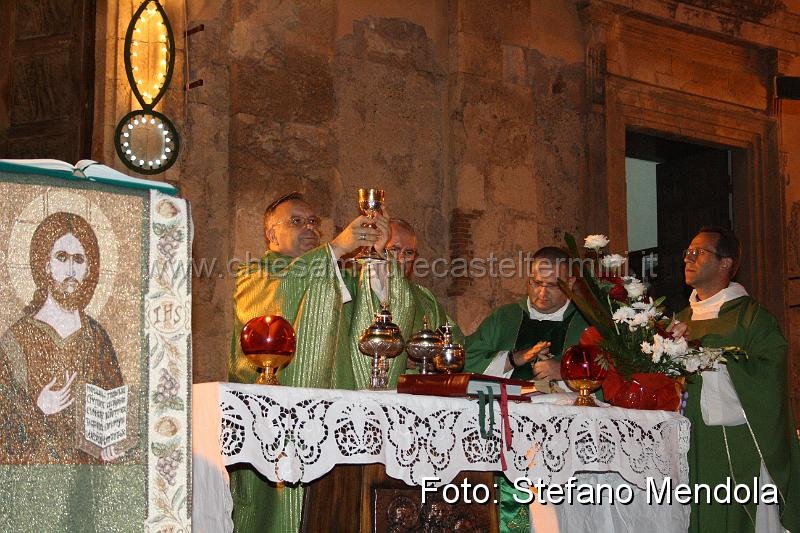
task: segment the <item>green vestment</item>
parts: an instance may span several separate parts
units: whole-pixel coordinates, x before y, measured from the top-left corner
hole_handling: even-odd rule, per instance
[[[371,359],[360,352],[357,346],[358,335],[372,322],[379,305],[368,284],[369,275],[365,267],[358,281],[350,271],[342,270],[342,276],[352,298],[350,302],[342,304],[342,294],[328,246],[324,245],[294,259],[271,251],[266,253],[261,260],[244,266],[237,275],[234,299],[235,324],[229,366],[229,380],[251,384],[257,377],[256,369],[242,353],[239,338],[243,325],[255,316],[275,314],[282,316],[294,326],[297,344],[294,359],[278,374],[281,385],[320,388],[364,389],[369,383]],[[302,485],[277,487],[249,467],[237,466],[231,471],[231,489],[234,499],[234,526],[236,531],[293,533],[299,530],[302,510],[303,492]],[[423,314],[427,314],[433,324],[443,323],[447,316],[430,291],[407,281],[403,276],[396,261],[389,260],[388,299],[394,322],[400,327],[405,340],[421,326]],[[405,370],[406,353],[404,352],[391,362],[389,387],[396,386],[398,376]]]
[[[528,302],[527,297],[517,302],[499,307],[488,316],[474,333],[467,338],[466,343],[467,356],[466,371],[482,373],[499,352],[530,348],[538,342],[544,340],[551,341],[551,352],[556,359],[560,359],[564,348],[577,344],[581,334],[588,325],[572,303],[568,306],[563,315],[568,324],[559,323],[554,327],[551,321],[529,320],[528,315]],[[524,499],[527,495],[515,489],[505,476],[496,476],[495,480],[499,494],[498,503],[500,532],[530,532],[530,521],[528,507],[514,500],[513,495],[517,494],[520,499]],[[522,379],[532,379],[531,365],[525,365],[515,370],[513,376]]]
[[[495,357],[498,351],[509,351],[514,350],[523,316],[527,315],[528,306],[526,297],[516,302],[502,306],[496,309],[485,319],[474,333],[467,337],[466,342],[467,359],[464,371],[482,373]],[[578,343],[579,337],[587,326],[586,321],[579,312],[574,312],[574,304],[570,303],[563,316],[572,317],[566,331],[563,347],[568,347]],[[555,359],[560,359],[561,351],[552,350]]]
[[[688,381],[688,402],[684,413],[691,421],[689,464],[691,484],[702,483],[713,487],[731,477],[731,484],[740,483],[752,487],[754,478],[758,478],[762,459],[779,491],[781,503],[781,521],[784,527],[793,532],[800,532],[800,450],[793,417],[788,402],[787,344],[779,329],[776,319],[748,295],[724,303],[716,319],[691,321],[691,308],[687,308],[678,315],[679,320],[687,322],[692,339],[701,339],[703,346],[714,347],[739,346],[748,356],[728,360],[727,369],[749,424],[733,426],[707,426],[703,420],[700,407],[702,376],[695,376]],[[728,504],[696,504],[692,506],[690,531],[698,533],[729,532],[753,532],[757,505],[742,505],[735,502]]]
[[[447,322],[454,326],[454,342],[461,342],[462,338],[460,331],[444,310],[431,291],[420,285],[409,281],[402,274],[397,263],[393,261],[390,263],[391,273],[389,277],[390,305],[394,323],[399,327],[404,340],[408,341],[412,335],[421,329],[424,317],[428,317],[430,327],[434,329]],[[357,346],[359,335],[373,322],[374,312],[379,308],[376,296],[366,289],[367,269],[362,269],[360,284],[362,288],[359,292],[358,300],[354,310],[351,322],[350,335],[343,338],[347,344],[340,347],[337,353],[335,388],[358,390],[367,388],[370,380],[371,359],[359,351]],[[389,388],[396,388],[398,377],[406,371],[407,352],[403,352],[390,361],[389,374]]]
[[[296,336],[296,349],[294,358],[279,374],[280,384],[288,386],[329,388],[333,385],[335,355],[339,334],[348,334],[352,303],[343,304],[341,290],[334,268],[333,260],[327,243],[295,259],[269,250],[259,261],[244,265],[237,274],[234,298],[234,327],[229,365],[229,379],[234,382],[254,383],[258,375],[256,368],[242,353],[239,337],[244,324],[252,318],[262,315],[280,315],[293,325]],[[231,469],[231,490],[234,501],[233,521],[236,532],[268,532],[293,533],[299,530],[302,509],[303,489],[301,485],[292,486],[270,483],[253,469],[241,465]],[[352,278],[345,271],[342,276],[352,295],[355,285]]]

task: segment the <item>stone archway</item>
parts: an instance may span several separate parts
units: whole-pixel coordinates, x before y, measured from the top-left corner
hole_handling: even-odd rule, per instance
[[[625,131],[631,129],[732,149],[734,204],[734,227],[747,253],[739,274],[749,291],[783,322],[785,317],[784,283],[785,279],[783,240],[774,237],[783,234],[782,182],[778,170],[776,120],[768,111],[771,97],[765,65],[775,64],[763,49],[755,45],[728,42],[618,12],[606,2],[592,2],[584,11],[587,33],[587,85],[593,105],[588,133],[590,164],[594,178],[589,185],[597,198],[602,198],[594,216],[607,221],[608,232],[613,242],[627,242],[625,160]]]

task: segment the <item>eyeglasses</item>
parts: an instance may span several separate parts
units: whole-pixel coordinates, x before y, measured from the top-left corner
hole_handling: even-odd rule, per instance
[[[556,283],[548,283],[535,280],[529,278],[528,284],[536,289],[541,289],[554,290],[559,289],[559,285]]]
[[[321,223],[321,219],[313,215],[308,217],[294,216],[287,220],[280,221],[272,225],[273,228],[278,225],[285,224],[293,228],[309,227],[312,229],[319,229]]]
[[[691,248],[683,251],[683,259],[690,262],[694,263],[699,257],[704,255],[708,253],[713,255],[719,258],[722,258],[722,256],[716,252],[707,249],[701,248]]]
[[[397,246],[393,246],[386,249],[397,258],[409,259],[413,259],[416,255],[416,249],[404,248]]]

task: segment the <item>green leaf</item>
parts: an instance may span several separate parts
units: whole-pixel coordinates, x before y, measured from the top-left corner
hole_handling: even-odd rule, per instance
[[[585,286],[582,279],[578,279],[574,285],[577,289],[571,288],[563,281],[559,279],[559,286],[575,304],[590,324],[596,327],[604,338],[613,332],[613,323],[609,310],[602,306],[592,293]],[[584,290],[579,292],[582,286]]]
[[[184,403],[182,399],[178,397],[173,397],[164,402],[163,406],[166,408],[176,410],[184,410]]]
[[[567,244],[568,249],[573,258],[580,259],[580,254],[574,237],[571,233],[567,232],[564,237]]]
[[[732,359],[738,362],[740,358],[746,361],[750,358],[747,353],[741,348],[737,346],[728,346],[722,348],[723,352],[723,357],[727,358]]]
[[[163,521],[168,520],[170,518],[163,514],[158,514],[149,520],[150,525],[151,524],[156,524]]]
[[[150,357],[150,365],[152,369],[158,366],[162,360],[165,354],[164,349],[160,346],[152,350]]]
[[[181,508],[177,506],[177,504],[180,500],[183,493],[183,488],[181,485],[176,491],[172,498],[171,503],[173,509],[178,509]]]
[[[175,448],[173,444],[169,443],[163,444],[165,443],[152,443],[152,450],[155,455],[160,458],[170,455]]]

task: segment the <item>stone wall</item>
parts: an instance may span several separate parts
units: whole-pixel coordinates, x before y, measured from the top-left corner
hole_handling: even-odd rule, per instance
[[[568,63],[559,57],[547,57],[529,45],[534,39],[530,2],[504,3],[502,7],[491,3],[458,2],[451,15],[452,40],[450,83],[450,171],[454,179],[454,224],[461,226],[453,235],[470,259],[498,265],[494,275],[475,276],[467,282],[462,278],[451,281],[450,294],[456,296],[455,318],[467,332],[472,331],[493,307],[510,301],[525,293],[525,270],[519,268],[520,258],[542,246],[562,243],[564,230],[576,231],[582,224],[583,181],[586,175],[584,120],[585,116],[583,62]],[[514,269],[500,271],[502,261]]]
[[[623,146],[607,135],[602,76],[641,80],[652,87],[745,107],[777,124],[786,202],[788,305],[800,304],[795,278],[800,279],[800,255],[793,236],[800,233],[800,188],[792,179],[800,170],[800,111],[789,102],[777,113],[763,107],[770,97],[765,49],[782,48],[777,61],[786,74],[799,74],[800,37],[794,25],[800,11],[800,0],[783,1],[786,10],[737,18],[735,1],[719,12],[713,2],[676,3],[657,0],[637,2],[641,17],[623,0],[524,0],[475,2],[463,0],[372,2],[365,0],[202,0],[189,0],[184,14],[178,4],[167,3],[179,50],[176,78],[161,110],[178,124],[184,143],[179,163],[165,175],[192,203],[195,224],[194,331],[195,381],[224,379],[232,323],[230,262],[261,255],[264,245],[260,219],[264,206],[277,195],[295,189],[306,193],[324,217],[323,234],[328,239],[356,215],[356,188],[364,186],[385,187],[391,214],[408,219],[419,231],[420,256],[429,261],[479,260],[496,275],[426,276],[419,281],[433,288],[465,331],[471,332],[490,309],[525,293],[518,262],[539,246],[562,243],[564,232],[608,231],[609,217],[625,216],[609,210],[608,155]],[[98,13],[98,71],[106,72],[96,103],[95,151],[98,158],[114,163],[109,132],[131,105],[121,65],[120,44],[134,1]],[[723,67],[736,73],[738,60],[748,64],[739,75],[716,76],[710,86],[706,51],[672,50],[668,64],[655,64],[648,50],[621,48],[620,17],[627,17],[626,32],[653,21],[679,41],[683,31],[723,54]],[[587,26],[586,7],[607,9],[612,14],[606,26]],[[800,315],[793,306],[788,313],[792,338],[800,328]],[[181,85],[201,78],[204,85],[184,92]],[[205,30],[183,39],[183,30],[201,25]],[[505,257],[511,267],[502,276],[498,266]],[[741,57],[724,51],[753,50]]]

